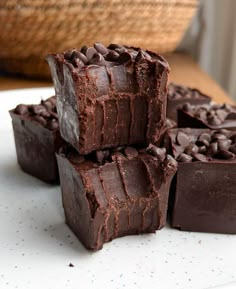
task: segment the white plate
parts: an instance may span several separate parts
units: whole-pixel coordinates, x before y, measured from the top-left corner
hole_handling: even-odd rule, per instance
[[[80,289],[95,288],[102,289],[119,288],[136,289],[151,288],[170,289],[176,288],[187,289],[199,289],[216,287],[221,288],[236,288],[236,272],[236,236],[230,235],[182,232],[177,230],[166,228],[154,234],[124,237],[105,244],[101,251],[95,253],[87,252],[66,225],[61,202],[60,187],[48,185],[22,172],[17,164],[11,122],[7,111],[20,103],[38,103],[41,97],[45,98],[53,95],[53,89],[43,88],[0,92],[1,103],[0,108],[0,150],[1,154],[0,161],[0,289],[18,289],[58,289],[73,288]],[[71,262],[75,267],[68,267]]]

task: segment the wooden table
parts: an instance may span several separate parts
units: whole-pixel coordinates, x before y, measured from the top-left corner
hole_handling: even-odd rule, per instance
[[[170,80],[175,82],[197,88],[201,90],[212,97],[214,101],[222,103],[222,102],[233,103],[233,102],[216,82],[213,80],[204,72],[201,69],[196,63],[189,55],[181,53],[173,53],[175,54],[164,55],[169,62],[171,69]],[[52,83],[49,81],[39,81],[15,78],[4,77],[0,77],[0,90],[15,89],[24,88],[39,87],[52,86]]]

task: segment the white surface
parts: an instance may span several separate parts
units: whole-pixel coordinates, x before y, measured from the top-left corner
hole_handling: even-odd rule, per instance
[[[207,234],[183,232],[166,228],[154,234],[124,237],[105,244],[103,249],[95,254],[84,249],[80,243],[65,224],[59,186],[48,185],[22,172],[16,162],[15,150],[10,118],[7,111],[20,103],[38,103],[41,97],[45,98],[53,95],[53,89],[30,89],[24,90],[0,92],[1,103],[0,108],[1,119],[0,124],[0,247],[0,289],[10,289],[14,288],[25,289],[63,289],[68,288],[85,289],[89,288],[108,289],[112,288],[143,289],[159,288],[164,289],[202,289],[215,287],[231,289],[236,287],[236,271],[236,236],[229,235]],[[75,267],[68,267],[69,263],[73,263]],[[219,285],[230,284],[225,287]]]

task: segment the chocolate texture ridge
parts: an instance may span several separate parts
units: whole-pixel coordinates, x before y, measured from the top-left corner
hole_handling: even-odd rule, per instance
[[[93,47],[83,47],[79,50],[74,49],[61,53],[48,55],[47,60],[50,66],[56,94],[60,129],[62,137],[69,143],[81,154],[86,154],[99,149],[131,144],[141,144],[156,143],[160,136],[160,131],[165,121],[166,107],[167,80],[169,71],[168,63],[158,54],[138,48],[129,47],[113,44],[106,47],[100,43],[95,43]]]
[[[115,238],[132,234],[153,233],[164,226],[166,221],[166,214],[170,182],[176,170],[177,163],[171,156],[167,155],[165,149],[151,145],[146,149],[137,149],[133,147],[121,147],[111,150],[107,149],[97,151],[85,156],[80,155],[74,150],[61,151],[57,156],[61,183],[63,205],[65,213],[66,221],[69,226],[86,248],[92,250],[98,250],[102,248],[104,243],[112,240]]]
[[[192,231],[236,234],[236,217],[235,213],[236,203],[236,132],[223,129],[218,130],[200,129],[174,129],[168,131],[166,138],[166,146],[168,150],[178,162],[178,168],[177,173],[171,185],[170,202],[171,223],[173,227],[188,231]]]
[[[236,129],[236,107],[228,104],[222,104],[200,105],[194,106],[186,102],[182,107],[178,108],[178,127],[206,128],[215,129]]]
[[[17,105],[15,109],[10,110],[15,141],[16,150],[18,163],[24,171],[48,183],[58,182],[59,178],[57,164],[55,154],[59,149],[61,145],[66,145],[60,134],[58,124],[56,105],[56,98],[54,96],[40,102],[40,104],[35,104],[29,105],[21,104]]]
[[[177,111],[178,107],[183,105],[183,104],[187,102],[191,104],[192,105],[203,105],[210,104],[211,100],[212,100],[210,96],[206,95],[199,90],[195,88],[191,88],[186,86],[173,83],[168,84],[167,103],[167,117],[177,122]]]

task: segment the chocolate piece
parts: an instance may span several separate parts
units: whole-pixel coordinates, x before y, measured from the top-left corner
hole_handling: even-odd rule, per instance
[[[187,112],[190,104],[194,105],[198,105],[209,104],[211,101],[211,97],[208,96],[202,93],[200,90],[187,87],[188,86],[173,84],[175,83],[171,83],[168,85],[167,104],[167,117],[175,121],[177,121],[177,108],[182,105]],[[187,102],[188,104],[185,103]]]
[[[55,118],[56,110],[55,97],[52,97],[42,102],[38,105],[19,105],[14,109],[10,111],[14,133],[16,150],[18,163],[24,171],[46,182],[58,182],[59,180],[57,164],[55,154],[61,145],[65,144],[60,135],[57,118]]]
[[[106,48],[100,43],[95,43],[94,47],[84,47],[80,52],[75,50],[72,55],[70,51],[58,54],[49,55],[47,59],[50,66],[56,92],[60,129],[62,136],[81,154],[86,154],[99,149],[132,144],[140,144],[157,143],[160,137],[165,120],[166,102],[166,86],[169,69],[168,63],[158,54],[136,48],[113,44]],[[75,59],[82,61],[82,65],[75,64]],[[81,57],[82,53],[86,55],[87,62]]]
[[[204,128],[217,129],[232,129],[232,130],[236,129],[236,120],[231,117],[232,113],[236,113],[236,107],[228,105],[226,107],[225,104],[221,105],[217,105],[213,104],[214,105],[209,105],[199,106],[201,105],[194,106],[190,105],[187,111],[185,107],[178,107],[178,127]]]
[[[179,161],[178,165],[178,169],[175,180],[172,184],[172,190],[169,198],[174,202],[170,204],[171,212],[171,225],[182,230],[193,231],[236,234],[236,216],[235,212],[236,204],[236,155],[230,150],[231,146],[236,144],[230,137],[234,134],[232,131],[221,132],[225,139],[221,137],[220,141],[231,143],[232,140],[232,144],[229,148],[227,144],[222,150],[216,141],[214,136],[219,135],[219,131],[214,131],[203,129],[174,129],[168,131],[165,142],[168,147],[170,153]],[[199,153],[187,155],[193,159],[187,158],[184,161],[181,157],[185,148],[177,144],[176,137],[180,130],[190,137],[189,138],[192,144],[197,144],[198,140],[204,136],[211,136],[206,138],[208,138],[210,145],[205,153]]]
[[[101,162],[94,159],[93,153],[84,156],[85,160],[79,163],[73,159],[76,157],[67,151],[57,155],[60,175],[63,205],[65,212],[66,221],[69,226],[86,248],[93,250],[98,250],[102,248],[104,243],[118,237],[134,234],[149,233],[153,233],[164,226],[166,222],[166,214],[169,188],[170,182],[177,168],[177,162],[170,156],[166,155],[163,161],[147,152],[139,152],[134,148],[128,147],[116,152],[110,150],[106,150],[105,154],[110,156]],[[130,153],[132,150],[132,157]]]

